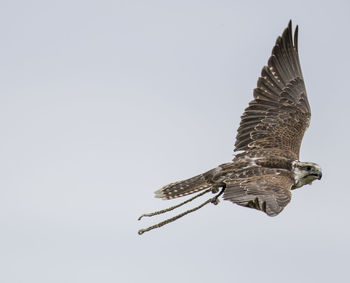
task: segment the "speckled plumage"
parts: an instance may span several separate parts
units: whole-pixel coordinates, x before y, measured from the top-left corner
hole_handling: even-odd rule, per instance
[[[278,215],[291,199],[291,190],[310,183],[316,179],[320,179],[322,175],[320,167],[314,163],[302,162],[298,161],[300,148],[303,136],[310,122],[311,113],[299,60],[298,51],[298,27],[296,28],[293,41],[292,25],[291,21],[280,37],[278,37],[267,65],[263,68],[254,91],[254,98],[243,113],[236,138],[235,148],[238,152],[232,161],[221,165],[207,172],[186,180],[173,183],[165,186],[156,192],[156,196],[165,199],[170,199],[194,193],[210,188],[222,188],[223,198],[239,205],[257,209],[263,211],[270,216]]]

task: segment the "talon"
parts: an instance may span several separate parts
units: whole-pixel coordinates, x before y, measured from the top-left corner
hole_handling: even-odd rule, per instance
[[[217,198],[216,198],[211,201],[214,205],[220,204],[218,203],[221,201]]]
[[[212,188],[211,192],[214,194],[218,192],[220,190],[216,187],[215,187],[213,188]]]

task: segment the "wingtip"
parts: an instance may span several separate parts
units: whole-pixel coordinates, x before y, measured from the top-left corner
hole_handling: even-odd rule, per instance
[[[299,29],[298,24],[295,29],[294,36],[294,45],[297,52],[298,50],[298,31]]]
[[[298,33],[299,27],[300,26],[296,25],[294,33],[294,45],[297,50],[298,48]],[[291,35],[293,35],[292,20],[293,19],[290,19],[288,24],[288,28],[287,28],[290,32]]]
[[[293,46],[295,47],[296,51],[298,51],[298,32],[299,28],[298,25],[296,25],[294,33],[294,37],[293,34],[293,32],[292,19],[290,19],[287,27],[283,33],[282,38],[287,37],[289,37],[289,40],[292,41]]]

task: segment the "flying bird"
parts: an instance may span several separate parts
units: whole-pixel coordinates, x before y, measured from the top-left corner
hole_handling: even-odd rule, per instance
[[[200,205],[185,212],[150,227],[138,231],[139,234],[158,228],[200,208],[209,203],[217,204],[222,194],[224,199],[245,207],[253,208],[264,212],[269,216],[277,216],[291,200],[291,191],[311,183],[317,179],[321,180],[322,174],[320,166],[312,162],[299,162],[299,152],[303,136],[310,123],[311,112],[308,100],[298,54],[298,25],[293,35],[291,20],[288,26],[277,39],[271,55],[266,66],[264,66],[253,93],[254,97],[245,110],[242,116],[236,139],[234,152],[238,152],[231,162],[222,164],[213,169],[189,179],[168,184],[155,192],[156,197],[167,200],[200,192],[197,195],[175,206],[159,211],[142,215],[139,220],[145,216],[152,216],[167,212],[185,204],[209,192],[217,194]]]

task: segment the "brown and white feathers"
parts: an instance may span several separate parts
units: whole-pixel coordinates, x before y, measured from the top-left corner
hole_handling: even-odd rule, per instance
[[[316,179],[321,179],[322,174],[321,169],[317,164],[310,162],[299,162],[299,155],[302,139],[310,122],[311,112],[308,100],[298,54],[298,26],[293,34],[291,21],[288,26],[277,39],[271,55],[266,66],[263,67],[254,92],[254,98],[243,113],[237,135],[234,149],[237,153],[233,160],[207,172],[186,180],[172,183],[156,191],[156,196],[165,199],[170,199],[198,192],[210,188],[222,188],[218,198],[223,192],[223,198],[239,205],[260,210],[271,216],[278,215],[291,200],[291,190],[311,183]],[[187,213],[149,228],[145,231],[159,227]],[[147,215],[147,216],[159,214],[159,212]],[[161,212],[168,211],[174,208],[170,208]]]
[[[304,133],[310,122],[311,113],[300,65],[298,51],[298,27],[296,27],[293,40],[292,26],[290,21],[288,26],[284,31],[282,36],[278,37],[267,65],[263,67],[260,78],[258,79],[257,86],[254,91],[254,100],[251,101],[241,117],[241,121],[236,138],[235,151],[247,151],[267,149],[274,150],[280,150],[286,152],[291,159],[298,160],[301,143]]]
[[[236,176],[227,178],[224,199],[229,200],[237,204],[262,210],[271,216],[278,215],[291,199],[291,190],[296,182],[292,166],[292,162],[299,159],[299,154],[303,136],[310,122],[311,112],[306,92],[304,81],[301,70],[298,52],[298,26],[294,32],[294,41],[291,22],[281,36],[277,38],[272,54],[268,61],[268,65],[263,68],[254,93],[254,100],[251,101],[241,117],[241,121],[236,138],[235,151],[244,151],[237,155],[233,161],[238,160],[247,156],[262,159],[264,164],[246,169],[243,171],[254,171],[251,177],[236,178]],[[273,164],[277,162],[281,164]]]

